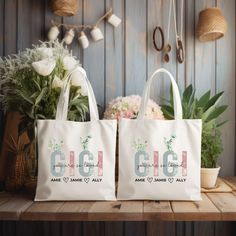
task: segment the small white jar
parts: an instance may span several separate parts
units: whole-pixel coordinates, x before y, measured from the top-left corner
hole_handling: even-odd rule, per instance
[[[86,35],[83,31],[81,31],[78,37],[78,39],[80,46],[84,49],[88,48],[89,44],[89,41]]]
[[[54,27],[51,27],[48,33],[48,39],[51,41],[56,40],[60,32],[57,26],[52,26]]]
[[[102,33],[100,29],[98,27],[94,27],[91,31],[90,33],[93,40],[96,41],[102,40],[104,38]]]
[[[119,26],[120,22],[121,24],[121,19],[114,14],[112,14],[108,17],[107,21],[112,25],[115,27]]]
[[[74,38],[75,34],[75,33],[73,29],[71,29],[67,31],[64,37],[64,39],[63,39],[66,44],[69,45],[71,44]]]

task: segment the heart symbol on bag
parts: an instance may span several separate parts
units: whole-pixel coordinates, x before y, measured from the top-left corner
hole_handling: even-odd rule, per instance
[[[64,177],[63,180],[66,184],[67,183],[69,179],[69,177]]]
[[[174,178],[168,178],[168,180],[171,184],[174,180]]]
[[[84,178],[84,180],[87,184],[90,180],[90,178]]]
[[[153,180],[153,177],[147,177],[147,180],[150,184]]]

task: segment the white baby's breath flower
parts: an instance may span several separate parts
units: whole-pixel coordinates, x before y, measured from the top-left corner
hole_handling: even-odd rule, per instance
[[[71,70],[75,68],[77,64],[77,62],[74,57],[70,56],[65,56],[63,59],[63,68],[66,70]]]
[[[62,88],[64,83],[63,82],[59,77],[55,75],[55,76],[52,83],[52,88]]]
[[[55,59],[51,58],[46,58],[48,59],[45,59],[38,61],[32,63],[32,65],[34,69],[39,75],[46,76],[50,75],[51,73],[54,69],[56,65],[56,63]]]
[[[39,55],[41,59],[44,59],[49,58],[53,56],[53,52],[51,48],[43,47],[39,47],[41,48],[37,48],[36,51]]]

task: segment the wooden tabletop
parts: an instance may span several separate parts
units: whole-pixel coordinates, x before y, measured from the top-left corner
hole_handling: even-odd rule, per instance
[[[179,201],[118,201],[110,202],[100,201],[98,202],[94,201],[56,202],[34,202],[29,196],[21,195],[14,195],[6,193],[0,193],[0,220],[13,220],[36,221],[236,221],[236,177],[226,177],[223,179],[233,190],[232,192],[218,193],[202,193],[202,201],[195,202]]]

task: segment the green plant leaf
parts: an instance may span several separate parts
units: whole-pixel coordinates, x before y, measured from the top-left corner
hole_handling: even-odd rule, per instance
[[[211,91],[210,90],[208,91],[203,95],[201,96],[198,102],[198,106],[201,107],[205,107],[208,102],[209,102]]]
[[[223,91],[219,93],[212,97],[207,103],[204,107],[204,112],[207,111],[207,110],[215,105],[217,105],[221,98],[224,92]]]
[[[168,119],[174,119],[174,111],[173,107],[172,107],[168,105],[163,105],[161,108],[162,111],[165,118]]]
[[[40,85],[35,78],[32,78],[32,80],[36,86],[39,92],[40,90],[41,92],[41,86]]]
[[[47,87],[45,87],[45,89],[44,87],[37,98],[36,97],[35,106],[37,106],[39,104],[45,94],[47,90]]]
[[[217,129],[218,128],[222,126],[229,121],[227,120],[224,121],[216,125]]]
[[[33,105],[34,105],[34,102],[23,93],[24,92],[18,91],[19,96],[21,97],[27,102]]]
[[[206,119],[206,123],[207,122],[213,119],[217,118],[226,110],[228,106],[226,105],[221,105],[223,106],[216,107],[209,115]]]
[[[173,89],[171,84],[170,89],[170,104],[173,108],[174,104],[173,95]]]
[[[211,121],[207,122],[203,122],[203,131],[201,132],[205,133],[203,132],[207,133],[212,132],[212,131],[216,126],[216,119],[212,119]]]
[[[192,97],[193,91],[193,87],[191,84],[184,90],[182,98],[182,101],[187,103],[188,104],[191,97]]]

